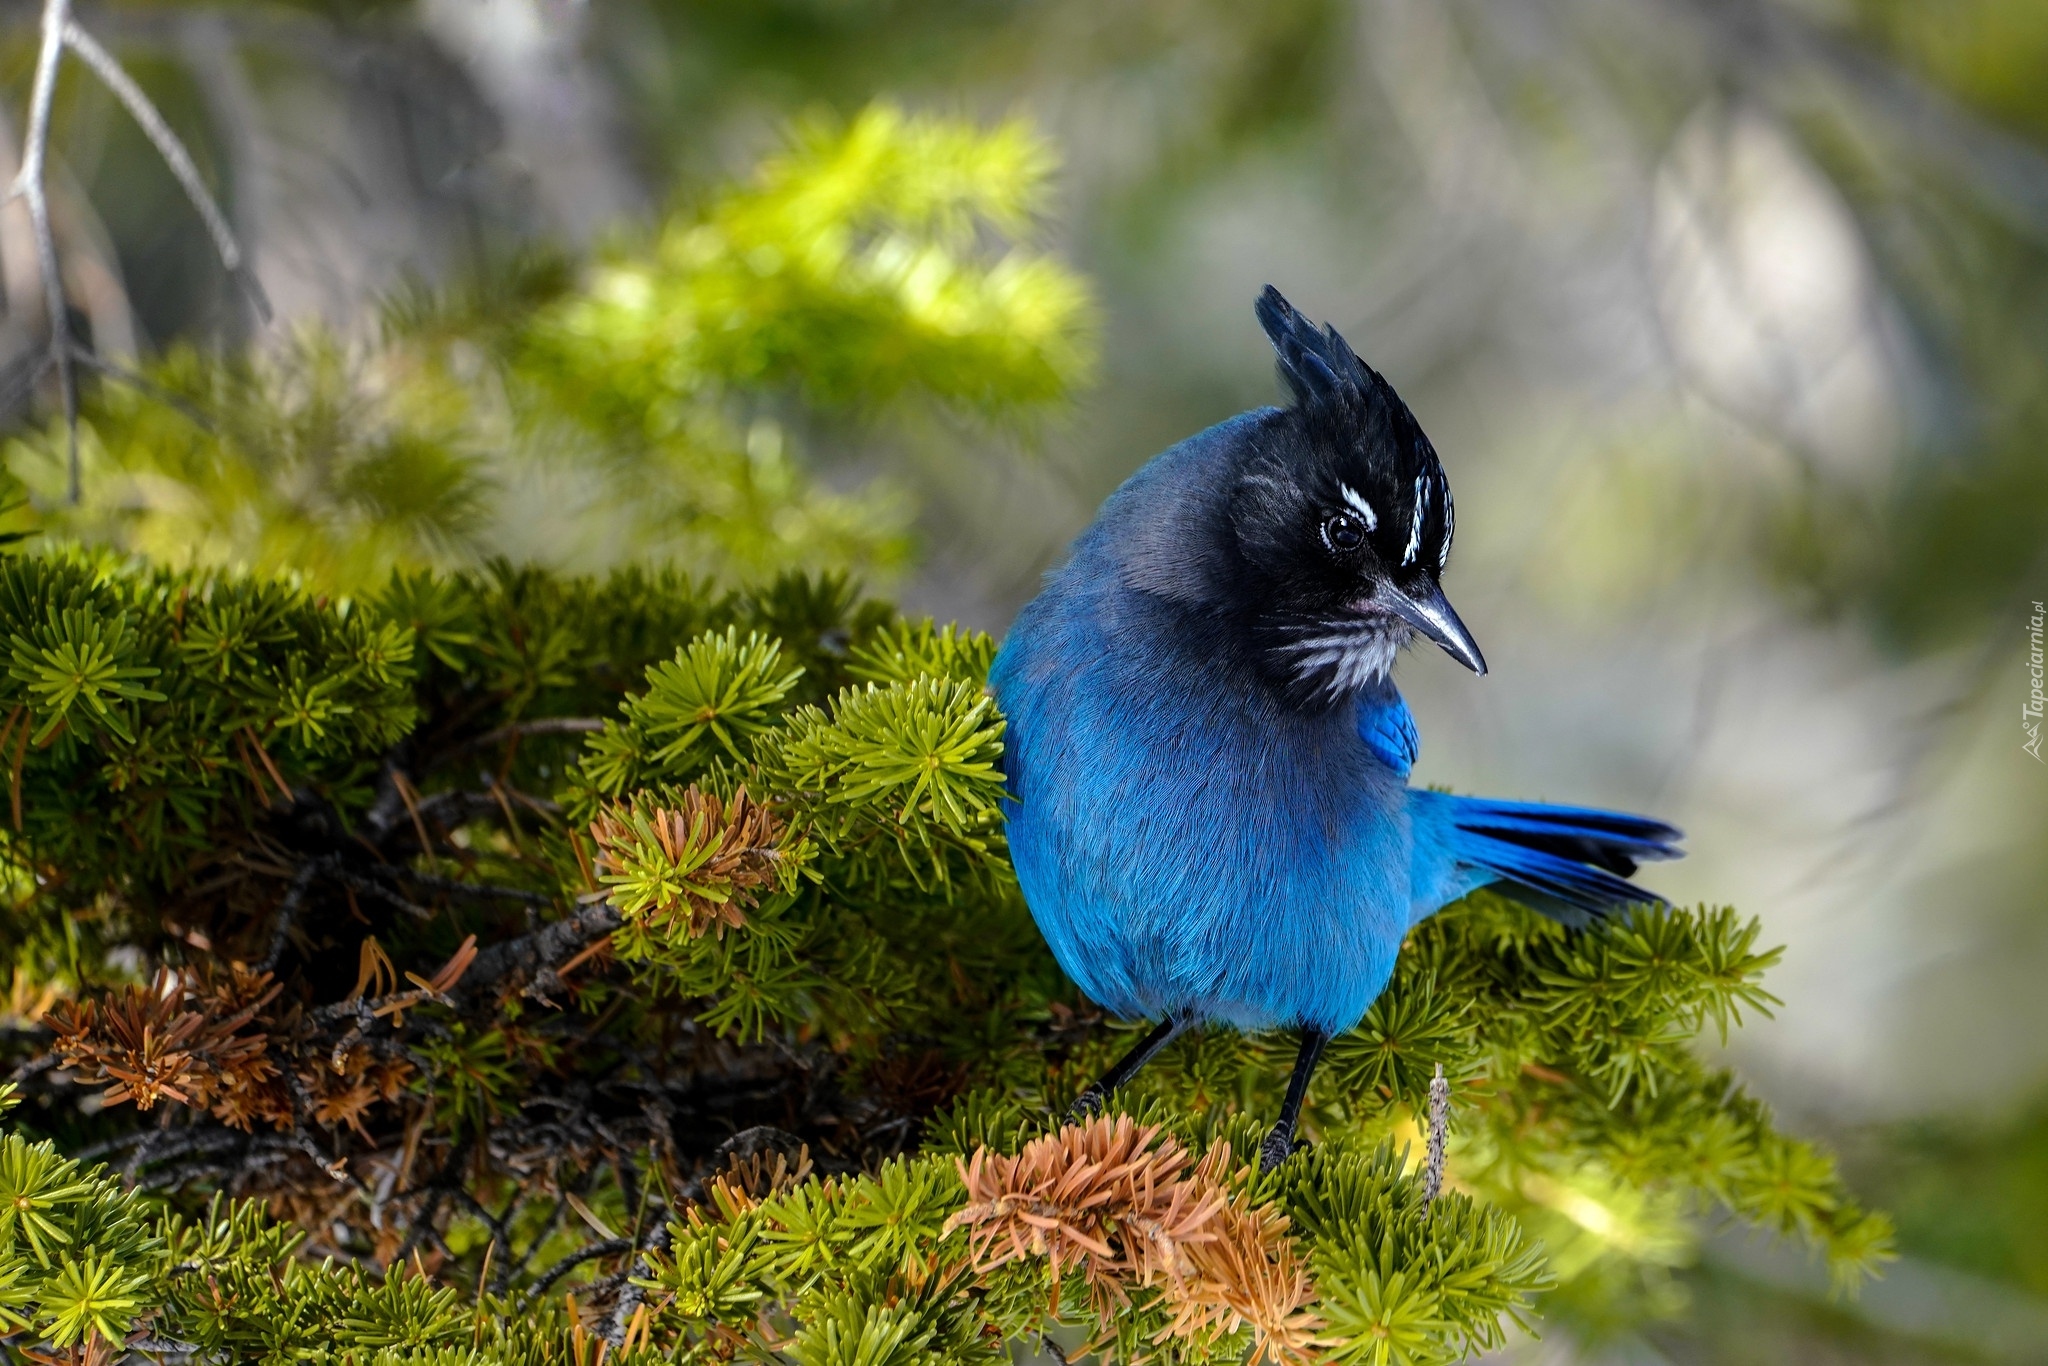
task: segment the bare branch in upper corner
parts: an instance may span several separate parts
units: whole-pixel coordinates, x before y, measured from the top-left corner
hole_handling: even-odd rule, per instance
[[[49,326],[47,357],[37,371],[55,368],[68,434],[68,500],[75,505],[82,497],[78,420],[78,401],[74,363],[80,354],[71,337],[63,281],[50,220],[45,180],[51,112],[59,69],[66,46],[78,55],[129,110],[173,173],[204,222],[227,272],[247,293],[258,316],[267,324],[272,309],[226,218],[203,181],[186,147],[144,92],[105,48],[70,18],[70,0],[44,0],[41,19],[41,38],[20,169],[5,198],[21,197],[28,206]]]
[[[49,330],[49,362],[56,370],[69,436],[68,459],[68,498],[74,505],[81,500],[81,479],[77,424],[77,394],[72,364],[67,307],[51,228],[44,178],[50,119],[70,0],[45,0],[41,23],[41,39],[31,95],[30,112],[20,170],[6,198],[23,197],[29,211],[45,299]]]
[[[206,225],[226,271],[248,292],[251,303],[264,323],[272,317],[270,304],[242,251],[225,216],[204,183],[187,149],[151,101],[114,57],[74,21],[67,21],[62,28],[62,42],[80,57],[124,104],[168,165]]]

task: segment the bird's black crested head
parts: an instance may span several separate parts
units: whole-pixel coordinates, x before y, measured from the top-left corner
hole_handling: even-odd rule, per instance
[[[1295,397],[1242,466],[1230,502],[1230,519],[1246,574],[1235,593],[1266,668],[1300,702],[1330,704],[1384,677],[1398,652],[1418,630],[1475,671],[1485,671],[1478,650],[1443,596],[1438,581],[1447,564],[1455,524],[1450,488],[1438,457],[1410,410],[1383,377],[1363,363],[1333,327],[1316,328],[1269,285],[1255,309],[1277,352],[1279,373]]]

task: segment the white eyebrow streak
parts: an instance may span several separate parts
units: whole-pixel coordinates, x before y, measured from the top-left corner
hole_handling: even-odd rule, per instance
[[[1424,517],[1427,488],[1424,475],[1417,475],[1415,482],[1415,499],[1408,540],[1404,551],[1403,564],[1413,564],[1419,551],[1421,528]]]
[[[1445,511],[1446,526],[1438,557],[1440,575],[1447,566],[1448,555],[1451,548],[1455,525],[1455,504],[1447,495]]]
[[[1345,501],[1365,518],[1366,531],[1370,532],[1376,529],[1378,522],[1377,514],[1369,502],[1360,494],[1348,485],[1340,483],[1340,491]]]

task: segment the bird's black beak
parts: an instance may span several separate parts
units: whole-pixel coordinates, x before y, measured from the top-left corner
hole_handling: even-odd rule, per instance
[[[1440,647],[1453,658],[1477,674],[1484,675],[1487,671],[1486,664],[1476,643],[1438,586],[1430,583],[1427,594],[1408,595],[1389,582],[1380,586],[1388,608]]]

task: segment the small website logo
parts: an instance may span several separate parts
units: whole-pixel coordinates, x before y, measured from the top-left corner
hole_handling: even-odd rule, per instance
[[[2042,724],[2044,712],[2044,683],[2044,619],[2048,619],[2048,607],[2041,601],[2034,601],[2029,629],[2028,671],[2030,678],[2030,693],[2023,707],[2023,750],[2039,762],[2044,762],[2042,751]]]

